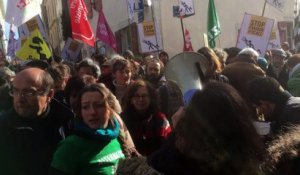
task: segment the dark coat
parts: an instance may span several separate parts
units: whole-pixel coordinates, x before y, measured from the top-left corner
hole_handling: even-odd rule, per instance
[[[56,149],[57,143],[62,140],[67,133],[63,133],[70,130],[65,130],[74,115],[64,107],[60,105],[57,101],[52,101],[46,112],[37,118],[24,118],[19,116],[13,109],[0,116],[0,167],[0,174],[11,175],[36,175],[47,174],[53,154]]]
[[[294,97],[290,96],[283,104],[284,105],[278,105],[273,112],[275,121],[271,123],[271,128],[272,132],[276,134],[283,130],[285,130],[285,127],[289,125],[299,125],[300,123],[300,97]]]

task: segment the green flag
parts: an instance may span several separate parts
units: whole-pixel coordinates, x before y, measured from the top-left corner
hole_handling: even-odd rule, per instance
[[[211,48],[215,48],[216,46],[216,44],[215,39],[220,35],[221,31],[220,25],[216,9],[215,10],[214,0],[209,0],[208,11],[208,19],[207,23],[208,43]]]

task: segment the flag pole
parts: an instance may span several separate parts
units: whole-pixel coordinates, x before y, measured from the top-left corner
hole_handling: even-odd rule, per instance
[[[184,29],[182,17],[180,17],[181,27],[183,38],[184,44],[185,42],[185,40]]]
[[[263,9],[262,14],[263,17],[264,15],[266,6],[267,0],[265,0]]]
[[[152,4],[150,8],[151,8],[151,12],[153,23],[155,35],[156,44],[158,45],[158,40],[157,36],[156,23],[155,25],[156,19],[154,13],[154,8],[153,10],[154,6],[153,8],[154,4]],[[157,57],[159,57],[159,53],[160,51],[158,47],[157,52]]]
[[[219,48],[223,48],[221,47],[220,36],[218,36]]]
[[[185,42],[185,36],[184,32],[183,19],[181,15],[180,16],[180,12],[179,11],[179,15],[181,27],[183,39],[184,44]],[[180,1],[178,0],[179,8],[180,10]]]

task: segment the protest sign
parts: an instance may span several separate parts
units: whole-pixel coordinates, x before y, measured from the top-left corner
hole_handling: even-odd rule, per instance
[[[273,28],[274,20],[260,16],[245,14],[244,17],[239,35],[239,37],[237,43],[237,47],[242,49],[243,48],[249,47],[255,49],[262,56],[264,56],[268,45],[271,33]]]
[[[68,38],[68,39],[65,45],[61,54],[61,58],[65,60],[66,61],[74,62],[74,63],[78,61],[78,57],[80,53],[81,47],[82,49],[83,44],[77,41],[72,39],[73,38]]]
[[[138,26],[139,37],[140,51],[143,53],[151,52],[155,51],[162,50],[162,42],[159,27],[157,23],[153,24],[155,23],[152,21],[147,22],[139,23]]]
[[[33,59],[31,60],[48,59],[51,57],[51,52],[38,29],[35,29],[22,45],[20,49],[16,54],[17,57],[24,60]]]

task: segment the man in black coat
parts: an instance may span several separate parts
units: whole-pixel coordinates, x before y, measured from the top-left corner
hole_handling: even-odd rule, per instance
[[[300,124],[300,97],[294,97],[282,88],[278,81],[273,78],[269,77],[260,77],[250,81],[247,88],[247,95],[249,99],[256,107],[260,113],[264,114],[265,120],[271,122],[271,132],[277,134],[285,129],[285,127],[291,125],[291,124],[296,125]]]
[[[10,94],[13,98],[13,109],[0,116],[0,174],[11,175],[36,175],[47,174],[53,154],[56,148],[57,143],[65,137],[69,122],[72,121],[73,114],[57,102],[52,100],[54,93],[52,88],[53,84],[53,80],[49,74],[43,70],[38,68],[28,68],[18,73],[12,83]]]

